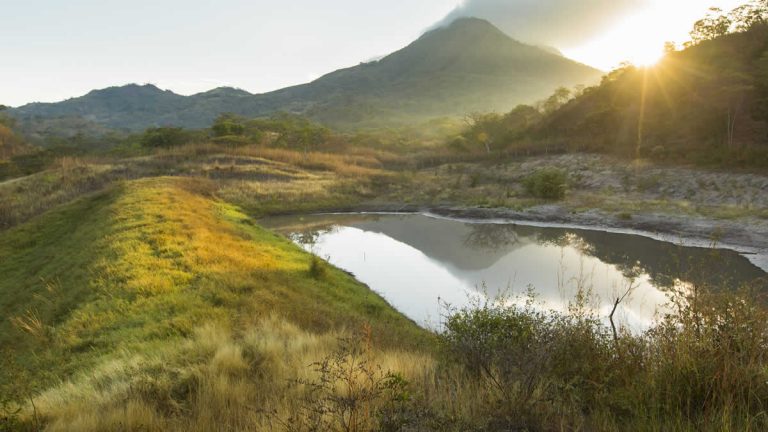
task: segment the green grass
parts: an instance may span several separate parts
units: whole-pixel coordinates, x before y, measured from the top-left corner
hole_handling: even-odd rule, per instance
[[[378,345],[411,347],[428,341],[430,336],[390,307],[383,299],[338,269],[330,268],[321,280],[310,275],[311,256],[287,240],[258,227],[237,208],[196,193],[198,180],[158,178],[124,182],[109,190],[52,211],[21,226],[0,234],[0,307],[10,319],[0,322],[0,344],[13,347],[19,366],[31,377],[26,385],[35,389],[104,363],[119,352],[152,353],[158,347],[188,338],[207,323],[235,329],[276,314],[305,329],[322,332],[371,324]],[[7,383],[15,381],[10,370],[0,371],[0,381]]]

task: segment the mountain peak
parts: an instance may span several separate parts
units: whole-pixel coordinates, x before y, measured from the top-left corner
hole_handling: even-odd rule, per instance
[[[445,28],[479,28],[491,30],[501,31],[489,21],[485,19],[474,17],[460,17],[451,22]]]
[[[101,89],[93,90],[85,96],[106,96],[110,97],[117,96],[123,97],[130,96],[138,96],[177,95],[169,90],[163,90],[153,84],[144,84],[131,83],[121,86],[113,86]]]
[[[460,17],[446,25],[441,26],[433,29],[424,34],[421,38],[430,37],[446,37],[446,35],[453,35],[457,37],[469,39],[474,39],[482,37],[492,37],[512,40],[513,39],[500,30],[490,22],[484,19],[472,17]]]
[[[335,71],[307,84],[258,95],[231,88],[220,88],[188,97],[162,90],[151,84],[143,85],[134,84],[106,89],[64,103],[22,107],[15,112],[23,116],[44,116],[78,115],[107,126],[136,130],[155,125],[176,125],[188,127],[206,127],[219,113],[228,112],[251,117],[267,115],[281,111],[300,113],[319,121],[332,125],[372,126],[406,124],[443,116],[461,116],[474,111],[507,111],[521,103],[530,103],[549,96],[556,87],[597,82],[602,74],[596,70],[530,45],[514,40],[487,20],[469,17],[456,19],[447,25],[428,32],[411,44],[377,61]]]
[[[233,87],[222,86],[203,92],[197,94],[192,96],[213,97],[229,97],[248,96],[252,96],[252,94],[242,89]]]

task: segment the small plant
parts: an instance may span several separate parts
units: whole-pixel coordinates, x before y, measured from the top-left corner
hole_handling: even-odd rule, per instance
[[[628,221],[633,219],[633,215],[631,213],[627,212],[621,212],[617,214],[617,218],[620,220],[624,221]]]
[[[327,276],[328,270],[328,265],[326,261],[319,257],[313,254],[310,264],[309,268],[309,272],[312,278],[319,280],[323,279]]]
[[[538,198],[554,200],[564,198],[567,190],[567,174],[561,170],[554,168],[547,168],[538,171],[523,180],[523,184],[528,194]]]

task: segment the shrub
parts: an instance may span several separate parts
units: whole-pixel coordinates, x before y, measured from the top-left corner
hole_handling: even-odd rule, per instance
[[[523,184],[528,194],[538,198],[549,199],[562,199],[565,195],[567,187],[567,176],[565,172],[555,168],[546,168],[538,171],[524,179]]]
[[[310,262],[309,271],[311,277],[317,280],[324,279],[328,273],[327,262],[315,255],[313,255]]]
[[[245,127],[242,122],[242,119],[230,114],[223,114],[217,118],[211,128],[215,137],[236,136],[240,136],[244,134],[245,130]]]
[[[488,393],[498,395],[495,403],[488,414],[499,429],[528,430],[548,429],[545,425],[555,412],[565,410],[577,412],[588,411],[591,406],[603,406],[601,389],[614,379],[617,371],[612,370],[611,340],[607,331],[597,320],[586,315],[563,315],[538,311],[530,299],[523,307],[508,299],[500,299],[449,313],[441,339],[441,345],[446,359],[460,365],[474,378],[480,380]]]
[[[487,401],[488,430],[570,430],[596,419],[606,422],[593,430],[765,430],[768,405],[768,372],[765,354],[768,344],[768,312],[754,293],[713,293],[694,287],[671,295],[676,311],[664,316],[653,328],[642,334],[620,333],[616,336],[595,316],[571,310],[567,313],[541,312],[527,304],[501,299],[465,309],[449,311],[440,339],[445,365],[457,365],[482,389],[477,396]]]
[[[170,127],[162,127],[158,128],[151,128],[146,130],[140,140],[141,145],[145,147],[158,148],[172,147],[181,145],[187,143],[190,138],[190,134],[182,128]]]
[[[224,136],[218,136],[210,140],[217,144],[225,145],[235,147],[248,145],[252,143],[250,139],[246,137],[237,135],[228,135]]]

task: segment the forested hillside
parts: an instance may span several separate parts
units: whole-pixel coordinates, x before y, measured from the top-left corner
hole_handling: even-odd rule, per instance
[[[768,166],[768,27],[762,19],[741,22],[734,14],[711,16],[697,23],[690,42],[679,52],[670,45],[664,58],[656,66],[645,68],[628,65],[605,76],[600,85],[575,92],[561,89],[540,106],[520,106],[507,114],[478,116],[455,144],[459,147],[488,151],[499,150],[515,152],[594,151],[680,162],[690,162],[714,165]]]
[[[754,163],[756,154],[760,154],[764,163],[768,148],[768,26],[758,26],[747,32],[729,35],[693,46],[681,52],[670,53],[655,67],[647,69],[630,67],[615,72],[607,77],[599,87],[592,89],[543,120],[529,132],[532,138],[575,149],[610,151],[664,159],[691,159],[718,162],[733,162]]]

